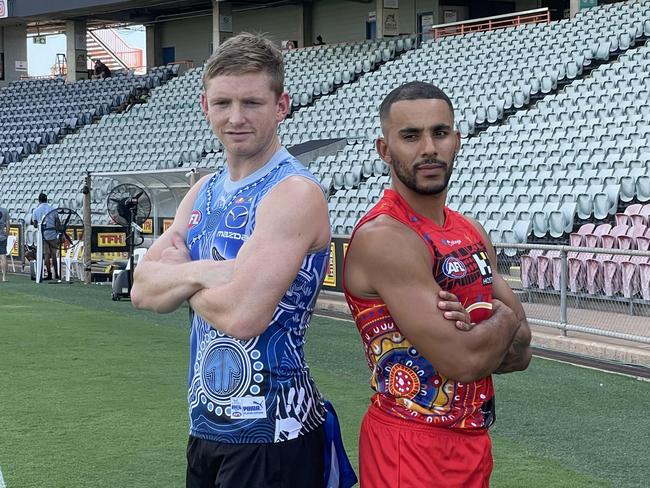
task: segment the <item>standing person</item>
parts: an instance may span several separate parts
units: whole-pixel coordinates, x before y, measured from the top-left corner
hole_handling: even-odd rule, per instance
[[[36,227],[41,226],[41,230],[43,242],[43,256],[47,274],[44,280],[52,280],[52,270],[51,266],[53,266],[55,279],[60,280],[57,259],[57,254],[59,247],[59,237],[56,229],[59,223],[57,215],[51,212],[55,209],[48,203],[48,199],[46,193],[40,193],[38,198],[39,204],[32,214],[32,224]]]
[[[190,435],[187,450],[187,487],[265,487],[310,488],[323,486],[326,408],[305,361],[303,347],[314,306],[329,261],[330,229],[327,203],[318,181],[279,144],[278,125],[287,115],[291,103],[284,89],[284,70],[281,52],[265,37],[242,33],[223,42],[204,67],[201,107],[214,132],[224,146],[228,163],[222,173],[206,176],[193,186],[179,205],[173,224],[152,246],[136,268],[131,298],[135,307],[170,313],[188,299],[191,310],[190,362],[188,388]]]
[[[7,247],[7,241],[10,234],[10,218],[8,210],[0,206],[0,272],[2,276],[2,281],[7,282],[7,252],[10,251]]]
[[[453,105],[445,93],[429,83],[413,82],[394,89],[381,103],[380,116],[383,135],[375,142],[378,153],[391,168],[392,186],[374,208],[358,222],[349,244],[344,271],[345,294],[361,335],[372,374],[371,385],[376,392],[362,423],[360,439],[360,486],[367,488],[403,486],[488,487],[492,466],[491,444],[487,429],[494,423],[494,395],[491,374],[525,370],[530,360],[530,332],[521,303],[497,271],[495,252],[484,229],[477,223],[445,207],[447,187],[460,144],[460,134],[454,130]],[[442,314],[446,304],[440,302],[440,290],[454,294],[470,314],[474,327],[464,331]]]

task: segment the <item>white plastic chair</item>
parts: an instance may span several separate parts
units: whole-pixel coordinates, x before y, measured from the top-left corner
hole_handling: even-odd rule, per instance
[[[13,258],[12,251],[15,245],[16,241],[16,236],[10,234],[7,238],[7,246],[6,253],[7,259],[11,261],[12,269],[14,273],[16,272],[15,267],[15,263]]]
[[[64,266],[65,264],[66,281],[70,280],[71,275],[79,279],[82,279],[80,267],[81,264],[79,258],[80,255],[83,251],[83,241],[73,241],[73,245],[69,247],[63,260]]]

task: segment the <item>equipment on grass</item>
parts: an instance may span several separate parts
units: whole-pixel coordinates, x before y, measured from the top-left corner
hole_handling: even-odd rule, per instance
[[[108,193],[107,200],[108,214],[115,223],[125,228],[126,234],[126,243],[128,255],[128,264],[125,271],[114,273],[112,292],[112,299],[129,298],[133,280],[134,258],[134,249],[143,243],[144,239],[141,235],[143,223],[149,218],[151,210],[151,201],[145,190],[136,185],[130,184],[122,184],[115,187]]]
[[[37,260],[35,273],[37,282],[41,281],[43,269],[43,249],[45,236],[48,235],[56,234],[55,239],[58,245],[58,272],[59,280],[53,283],[60,283],[62,276],[62,263],[66,252],[71,249],[74,252],[76,246],[81,245],[81,239],[76,239],[75,236],[76,229],[83,229],[83,220],[76,211],[64,207],[51,210],[45,215],[39,224],[38,229],[41,237],[37,239]]]

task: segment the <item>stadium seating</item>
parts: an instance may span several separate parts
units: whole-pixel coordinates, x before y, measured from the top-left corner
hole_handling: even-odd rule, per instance
[[[415,44],[412,38],[406,37],[381,41],[373,40],[360,43],[351,43],[317,46],[304,49],[289,51],[285,52],[285,74],[286,80],[285,89],[291,94],[292,104],[294,108],[311,104],[315,97],[331,94],[339,85],[351,83],[362,74],[375,70],[379,65],[390,61],[402,53],[411,50]]]
[[[141,151],[148,146],[139,147],[139,140],[133,137],[131,147],[125,146],[125,140],[121,134],[106,128],[105,120],[114,120],[124,115],[112,112],[116,107],[123,106],[138,88],[155,90],[172,77],[177,70],[170,66],[155,68],[145,75],[117,74],[105,80],[86,80],[67,84],[61,79],[19,81],[0,91],[0,95],[15,104],[23,102],[31,107],[28,116],[23,117],[21,129],[16,129],[10,124],[0,126],[0,134],[26,132],[42,126],[50,127],[48,138],[42,139],[32,147],[35,151],[42,150],[19,162],[10,158],[11,164],[0,173],[0,193],[6,194],[11,214],[28,222],[38,193],[45,191],[56,205],[68,207],[81,211],[82,197],[80,191],[82,179],[86,171],[115,170],[119,165],[116,160],[136,148]],[[101,186],[96,194],[105,197],[107,188]],[[75,117],[75,110],[86,109]],[[99,124],[92,123],[99,117]]]
[[[75,83],[66,83],[62,78],[16,81],[0,91],[0,158],[4,164],[18,161],[27,155],[37,153],[42,145],[55,143],[64,135],[83,125],[89,124],[96,118],[109,113],[118,106],[125,103],[129,96],[138,88],[149,88],[160,85],[161,81],[165,81],[171,71],[164,67],[146,75],[116,74],[110,78],[102,80],[87,80]]]
[[[286,81],[295,111],[279,128],[283,144],[290,146],[317,139],[347,138],[348,144],[341,152],[308,163],[329,195],[330,215],[334,234],[349,234],[360,215],[376,202],[390,182],[387,168],[375,153],[373,140],[379,133],[378,104],[391,89],[409,80],[431,80],[447,91],[453,99],[458,126],[464,139],[449,191],[449,205],[482,221],[493,240],[505,242],[566,241],[580,222],[614,224],[615,217],[628,225],[647,218],[639,207],[622,213],[622,207],[650,202],[648,146],[650,111],[648,103],[650,47],[640,46],[650,30],[650,2],[645,1],[589,8],[571,20],[490,31],[429,41],[416,48],[410,38],[316,47],[286,52]],[[80,179],[84,171],[149,170],[188,166],[220,168],[225,158],[198,107],[202,68],[196,68],[153,90],[149,101],[124,114],[104,114],[98,123],[83,127],[63,141],[27,158],[20,169],[13,164],[1,173],[0,190],[8,192],[14,214],[27,215],[39,190],[48,190],[59,204],[81,208]],[[105,222],[104,200],[111,183],[104,181],[94,189],[93,221]],[[23,183],[24,172],[36,175]],[[553,266],[545,266],[543,273],[552,272]],[[594,233],[580,239],[594,239]]]

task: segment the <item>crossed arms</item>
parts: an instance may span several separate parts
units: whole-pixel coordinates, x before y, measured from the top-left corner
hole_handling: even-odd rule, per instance
[[[492,287],[493,303],[492,316],[470,330],[464,331],[442,313],[440,288],[433,278],[431,259],[423,242],[413,231],[389,217],[381,216],[360,228],[348,250],[345,271],[346,285],[351,292],[361,298],[375,298],[380,296],[387,305],[396,323],[402,332],[416,348],[442,375],[461,382],[470,382],[493,374],[526,369],[530,360],[530,332],[521,303],[501,276],[496,273],[496,254],[484,230],[475,222],[482,235],[492,264],[494,281]]]
[[[327,205],[321,190],[316,184],[301,177],[289,177],[267,194],[257,209],[255,228],[249,239],[241,248],[236,259],[221,261],[209,259],[192,261],[185,245],[187,226],[199,190],[207,177],[203,177],[188,193],[180,204],[173,224],[152,246],[135,270],[131,298],[135,307],[166,313],[173,311],[187,300],[194,311],[214,327],[235,338],[248,339],[260,335],[268,326],[277,305],[295,278],[306,254],[326,247],[329,242],[329,221]]]

